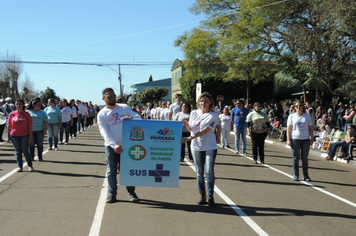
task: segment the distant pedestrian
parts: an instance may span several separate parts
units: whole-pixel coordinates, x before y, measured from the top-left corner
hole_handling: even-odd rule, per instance
[[[228,107],[225,107],[223,110],[223,114],[220,114],[219,117],[221,124],[221,139],[222,147],[224,148],[226,144],[227,149],[228,148],[232,148],[229,145],[229,135],[231,130],[232,124],[232,122]]]
[[[62,113],[60,109],[56,106],[55,101],[52,97],[48,101],[49,106],[45,108],[44,112],[45,111],[47,115],[48,119],[48,146],[49,144],[48,150],[52,150],[52,145],[54,141],[54,148],[57,152],[58,148],[58,132],[62,125]]]
[[[262,105],[258,102],[256,102],[253,107],[254,107],[254,111],[248,114],[246,120],[248,129],[247,130],[248,136],[250,136],[252,141],[252,146],[254,163],[257,164],[257,157],[259,153],[260,159],[260,164],[264,164],[265,157],[264,150],[264,145],[266,137],[270,135],[270,124],[269,119],[267,114],[261,111],[262,109]]]
[[[72,113],[72,109],[68,106],[68,102],[66,99],[62,99],[62,106],[60,107],[62,114],[62,124],[60,130],[60,144],[64,144],[67,145],[69,140],[70,127],[73,123],[72,116],[71,111]],[[65,131],[65,138],[63,142],[63,135]]]
[[[31,116],[33,122],[32,129],[32,141],[30,144],[30,152],[32,160],[33,162],[35,155],[35,144],[37,147],[37,153],[39,161],[43,161],[43,143],[44,135],[47,134],[48,124],[48,119],[47,115],[45,111],[41,110],[41,104],[40,100],[34,100],[29,103],[29,104],[27,108],[27,111]]]
[[[182,122],[184,120],[189,121],[191,111],[191,107],[189,103],[185,102],[181,104],[180,111],[174,116],[173,120]],[[181,145],[181,156],[180,160],[183,161],[185,156],[185,145],[187,142],[188,152],[188,156],[191,162],[192,160],[193,162],[193,157],[191,151],[191,141],[187,141],[185,144],[184,141]],[[182,137],[188,137],[190,136],[190,132],[188,130],[185,125],[183,125],[182,130]]]
[[[298,182],[299,178],[299,159],[302,158],[303,176],[303,180],[307,181],[311,181],[308,172],[308,158],[310,147],[313,143],[313,131],[314,129],[310,115],[306,113],[304,105],[301,101],[296,101],[294,106],[296,111],[288,117],[287,126],[287,145],[291,147],[292,153],[293,159],[292,157],[293,164],[294,176],[293,180]]]
[[[79,113],[79,109],[75,103],[75,100],[73,99],[71,99],[69,103],[69,107],[71,108],[72,121],[73,119],[72,125],[70,127],[70,134],[69,138],[73,138],[76,139],[77,135],[77,125]]]
[[[246,118],[249,112],[249,109],[244,107],[244,101],[239,99],[236,103],[236,107],[232,109],[231,116],[231,120],[232,120],[234,124],[235,142],[235,153],[238,154],[239,152],[239,146],[240,136],[242,139],[242,152],[243,154],[247,154],[246,149],[246,131],[247,133],[246,126]]]

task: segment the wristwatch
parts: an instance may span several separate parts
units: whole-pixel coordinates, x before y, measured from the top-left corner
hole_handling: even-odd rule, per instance
[[[192,140],[193,140],[193,136],[192,138],[191,134],[189,138]]]

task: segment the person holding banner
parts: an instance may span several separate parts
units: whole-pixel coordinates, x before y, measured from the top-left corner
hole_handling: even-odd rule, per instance
[[[192,153],[196,169],[196,175],[198,188],[200,195],[198,202],[198,204],[206,204],[206,195],[204,179],[204,169],[206,169],[206,173],[208,196],[208,204],[211,208],[215,206],[214,197],[213,199],[215,178],[214,173],[214,166],[217,153],[217,143],[220,143],[220,136],[216,137],[215,138],[214,131],[219,121],[218,114],[214,110],[214,105],[213,98],[209,92],[203,92],[198,99],[198,110],[191,111],[189,122],[183,119],[181,121],[191,133],[190,137],[183,137],[181,141],[183,143],[190,141],[192,141],[191,146]]]
[[[180,112],[179,112],[174,116],[173,120],[177,121],[181,121],[183,119],[189,122],[190,113],[191,111],[191,107],[189,103],[187,102],[185,102],[181,104],[180,108]],[[191,142],[187,140],[188,154],[190,161],[193,161],[193,159],[191,151]],[[182,137],[189,137],[190,135],[190,133],[185,126],[186,125],[183,125],[182,130]],[[185,144],[184,141],[181,145],[181,157],[180,161],[184,161],[185,153]]]
[[[108,203],[112,203],[116,201],[117,189],[117,175],[118,167],[120,164],[120,155],[123,151],[123,148],[121,147],[122,135],[122,131],[123,121],[133,118],[137,119],[141,119],[140,115],[133,111],[128,105],[124,104],[116,104],[116,96],[112,88],[105,88],[102,92],[104,102],[106,103],[106,107],[105,107],[97,114],[98,122],[100,133],[104,139],[105,143],[105,154],[107,166],[108,194],[109,195],[106,201]],[[127,186],[126,189],[130,198],[134,203],[140,201],[135,192],[135,186]]]

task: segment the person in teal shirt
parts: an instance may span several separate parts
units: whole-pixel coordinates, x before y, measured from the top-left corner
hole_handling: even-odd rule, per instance
[[[48,119],[46,113],[42,110],[41,109],[41,101],[36,99],[30,102],[27,108],[27,112],[31,115],[33,122],[32,128],[33,126],[32,133],[32,141],[30,145],[30,153],[32,160],[34,160],[35,154],[35,144],[37,147],[38,157],[39,161],[43,161],[42,155],[43,151],[43,142],[44,136],[47,132],[48,124]]]
[[[51,97],[48,101],[49,107],[45,108],[44,112],[45,111],[47,115],[48,119],[48,146],[49,144],[48,150],[52,150],[52,145],[54,140],[54,149],[58,151],[58,132],[61,127],[62,123],[62,115],[61,110],[57,107],[54,99],[52,98]]]

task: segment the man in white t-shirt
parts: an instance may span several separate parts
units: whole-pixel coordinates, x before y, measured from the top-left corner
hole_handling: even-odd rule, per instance
[[[313,107],[311,106],[311,102],[307,101],[309,102],[306,102],[307,112],[310,116],[312,121],[313,127],[315,126],[315,113]]]
[[[141,119],[141,117],[128,106],[125,104],[116,104],[116,96],[112,88],[105,88],[102,93],[103,95],[103,99],[107,105],[98,113],[98,123],[100,132],[105,142],[105,154],[107,166],[108,194],[109,195],[106,201],[108,203],[112,203],[116,201],[117,189],[117,175],[118,165],[120,165],[120,154],[124,151],[121,145],[122,137],[122,130],[123,122],[132,118]],[[130,198],[134,203],[140,201],[135,192],[135,186],[126,186],[126,189]]]
[[[155,114],[156,120],[160,120],[160,117],[162,109],[161,106],[162,108],[162,102],[158,102],[160,103],[156,104],[156,116]]]
[[[175,97],[176,102],[177,103],[170,105],[169,109],[168,120],[173,120],[173,119],[175,116],[180,110],[180,108],[182,100],[182,95],[180,94],[176,94]]]

